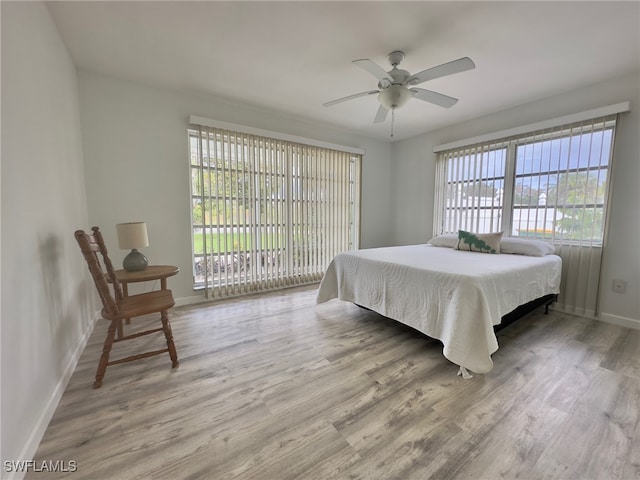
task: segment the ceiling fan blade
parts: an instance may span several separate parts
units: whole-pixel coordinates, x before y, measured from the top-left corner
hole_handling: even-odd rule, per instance
[[[394,80],[384,69],[374,62],[369,59],[361,59],[359,60],[355,60],[351,63],[353,63],[367,71],[376,77],[379,81],[386,80],[392,84]]]
[[[473,69],[476,67],[474,63],[469,57],[465,57],[431,68],[422,71],[408,78],[405,83],[409,85],[416,85],[429,80]]]
[[[323,106],[327,107],[346,101],[368,95],[377,94],[380,92],[377,90],[373,90],[371,91],[361,92],[359,93],[340,98],[324,103]]]
[[[375,117],[373,123],[380,123],[384,122],[388,113],[388,109],[387,109],[382,105],[380,105],[377,112]]]
[[[446,108],[450,108],[458,102],[458,99],[452,97],[428,90],[420,88],[412,88],[410,90],[414,97],[427,102]]]

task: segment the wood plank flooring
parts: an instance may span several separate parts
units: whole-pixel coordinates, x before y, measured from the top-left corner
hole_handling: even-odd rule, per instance
[[[91,389],[107,323],[98,323],[37,452],[35,461],[76,461],[76,473],[29,473],[25,478],[120,479],[421,479],[640,479],[640,332],[555,312],[544,316],[542,308],[501,331],[492,372],[466,380],[456,376],[457,367],[442,357],[442,344],[396,322],[339,300],[315,306],[315,286],[171,310],[170,316],[181,366],[172,370],[168,354],[108,368],[102,389]],[[145,318],[127,327],[128,331],[147,327],[156,318]],[[146,349],[162,343],[161,336],[139,339]],[[133,353],[127,345],[116,344],[118,355]]]

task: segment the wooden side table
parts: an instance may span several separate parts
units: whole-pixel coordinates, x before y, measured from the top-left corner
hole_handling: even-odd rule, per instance
[[[122,286],[123,296],[128,297],[128,283],[136,283],[156,280],[160,280],[161,290],[167,290],[167,278],[176,275],[179,271],[179,267],[168,265],[152,265],[140,271],[130,272],[122,269],[115,271],[116,278]],[[119,327],[118,336],[121,337],[123,333]],[[130,324],[130,319],[126,319],[126,323]]]
[[[122,285],[124,296],[128,296],[128,284],[142,282],[157,280],[161,280],[161,289],[163,290],[167,289],[167,278],[176,275],[179,271],[179,267],[167,265],[152,265],[140,271],[130,272],[122,269],[115,271],[116,278]]]

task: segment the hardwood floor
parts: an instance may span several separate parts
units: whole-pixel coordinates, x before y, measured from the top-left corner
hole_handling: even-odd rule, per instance
[[[314,287],[196,306],[176,308],[169,312],[181,367],[172,370],[169,357],[164,355],[108,368],[102,389],[91,389],[107,322],[98,324],[39,447],[35,461],[76,461],[76,473],[29,473],[26,478],[121,479],[509,479],[640,479],[640,332],[555,312],[545,316],[542,308],[501,331],[492,373],[465,380],[456,376],[457,367],[443,357],[440,343],[396,322],[339,300],[316,306]],[[146,349],[162,342],[162,337],[140,338]],[[126,328],[144,328],[154,320],[147,318]],[[130,346],[115,344],[125,356]]]

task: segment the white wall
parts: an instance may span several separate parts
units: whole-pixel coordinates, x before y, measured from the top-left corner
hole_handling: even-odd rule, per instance
[[[80,132],[78,99],[75,69],[45,6],[41,3],[1,2],[1,15],[2,162],[1,189],[2,264],[1,275],[1,458],[3,462],[31,458],[54,411],[90,332],[96,307],[86,266],[73,236],[74,230],[87,225],[87,216]]]
[[[117,248],[115,224],[127,221],[147,221],[150,245],[144,252],[152,263],[172,264],[180,266],[181,274],[169,280],[169,286],[179,300],[194,296],[191,269],[190,204],[187,130],[189,114],[310,138],[365,150],[362,178],[362,219],[361,246],[366,247],[389,245],[391,240],[390,219],[390,147],[388,143],[355,136],[338,129],[314,124],[289,117],[198,95],[174,92],[81,71],[79,75],[79,89],[89,216],[89,223],[101,226],[115,263],[119,264],[126,253]]]
[[[395,221],[393,242],[397,244],[423,243],[432,236],[435,155],[432,150],[437,145],[557,117],[623,101],[631,101],[631,112],[622,115],[616,134],[613,186],[609,236],[603,268],[600,307],[603,319],[617,323],[640,326],[640,253],[637,240],[640,235],[640,148],[639,140],[640,124],[640,79],[637,73],[510,109],[397,143],[392,145],[392,215]],[[622,279],[628,282],[627,293],[621,294],[611,291],[612,279]]]

